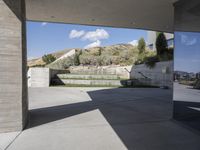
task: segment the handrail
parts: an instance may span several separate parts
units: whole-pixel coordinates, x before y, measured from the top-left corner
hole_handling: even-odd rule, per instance
[[[146,79],[148,79],[152,80],[152,79],[146,76],[141,72],[137,72],[141,75]]]

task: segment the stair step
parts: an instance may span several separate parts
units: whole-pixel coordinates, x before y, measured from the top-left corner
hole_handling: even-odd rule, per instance
[[[79,79],[83,80],[81,79],[85,80],[83,79],[87,80],[90,79],[88,80],[92,79],[90,80],[95,79],[102,80],[100,79],[105,80],[103,79],[108,80],[116,80],[120,78],[116,75],[87,75],[73,74],[58,74],[57,76],[61,79]]]
[[[54,79],[51,81],[55,84],[62,84],[60,83],[65,84],[69,84],[67,85],[71,84],[74,85],[72,84],[77,85],[75,84],[80,85],[98,85],[113,86],[121,86],[121,81],[119,80],[80,80],[76,79],[78,80],[70,79]]]

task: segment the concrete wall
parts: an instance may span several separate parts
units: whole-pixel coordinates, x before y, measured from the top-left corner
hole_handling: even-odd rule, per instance
[[[28,86],[31,87],[49,87],[50,83],[50,69],[48,68],[30,68],[28,71]]]
[[[70,72],[73,74],[91,74],[106,75],[106,74],[109,75],[117,75],[122,78],[129,78],[129,74],[130,75],[128,71],[131,71],[132,66],[77,66],[73,67],[70,67]],[[126,68],[127,70],[124,69]]]
[[[98,85],[105,86],[120,86],[122,85],[120,81],[121,80],[102,80],[104,79],[100,80],[82,80],[66,79],[60,79],[58,80],[65,84],[71,84],[84,85],[88,85],[93,86],[91,85],[96,85],[100,86]],[[54,82],[56,82],[55,80]]]
[[[47,68],[35,67],[33,68],[29,68],[27,75],[28,77],[28,87],[49,87],[51,82],[52,77],[53,78],[56,78],[57,73],[58,74],[69,73],[69,71],[67,70],[55,70]]]
[[[57,76],[62,79],[87,79],[85,80],[90,79],[103,79],[108,80],[108,79],[112,80],[121,79],[116,75],[86,75],[72,74],[58,74]]]
[[[27,111],[28,105],[27,94],[26,69],[26,48],[25,17],[25,5],[23,0],[0,0],[0,132],[5,132],[22,130],[26,123],[27,117]]]
[[[147,66],[143,64],[134,66],[133,67],[131,71],[131,79],[139,79],[139,81],[145,84],[157,86],[167,86],[171,88],[172,88],[173,84],[173,62],[171,61],[165,61],[167,62],[162,62],[156,63],[156,65],[155,67],[151,69],[147,67]],[[145,79],[144,75],[145,76],[149,78],[150,79]],[[144,76],[141,75],[143,74]]]

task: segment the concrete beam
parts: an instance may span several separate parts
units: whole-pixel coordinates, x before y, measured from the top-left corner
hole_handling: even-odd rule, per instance
[[[26,49],[25,14],[25,5],[24,0],[0,0],[0,60],[0,132],[4,132],[17,131],[22,130],[26,124],[28,107],[27,92],[26,69]]]
[[[185,0],[180,0],[174,4],[175,9],[174,26],[174,30],[177,31],[186,31],[195,32],[199,32],[200,30],[199,25],[200,27],[200,1],[196,0],[189,0],[191,1]]]
[[[173,32],[174,10],[173,3],[178,0],[115,0],[56,0],[26,0],[27,20],[34,21],[42,21],[63,23],[67,23],[88,25],[109,26],[113,27],[134,28],[163,31],[169,32]]]

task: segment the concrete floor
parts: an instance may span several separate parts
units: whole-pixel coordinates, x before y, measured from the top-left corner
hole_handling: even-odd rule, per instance
[[[176,81],[174,84],[174,100],[178,101],[193,102],[200,102],[200,90],[196,89],[192,89],[194,88],[192,86],[188,86],[180,84],[179,85]]]
[[[180,84],[176,83],[174,83],[174,105],[173,105],[175,109],[174,110],[174,117],[182,121],[182,123],[186,124],[194,129],[198,130],[200,134],[200,90],[196,89],[193,89],[193,87]]]
[[[185,126],[180,122],[171,119],[172,115],[172,90],[154,89],[114,89],[92,88],[67,88],[58,87],[54,88],[29,88],[30,119],[30,123],[27,129],[22,132],[7,149],[10,150],[123,150],[127,149],[136,150],[200,150],[200,135],[195,131]]]

